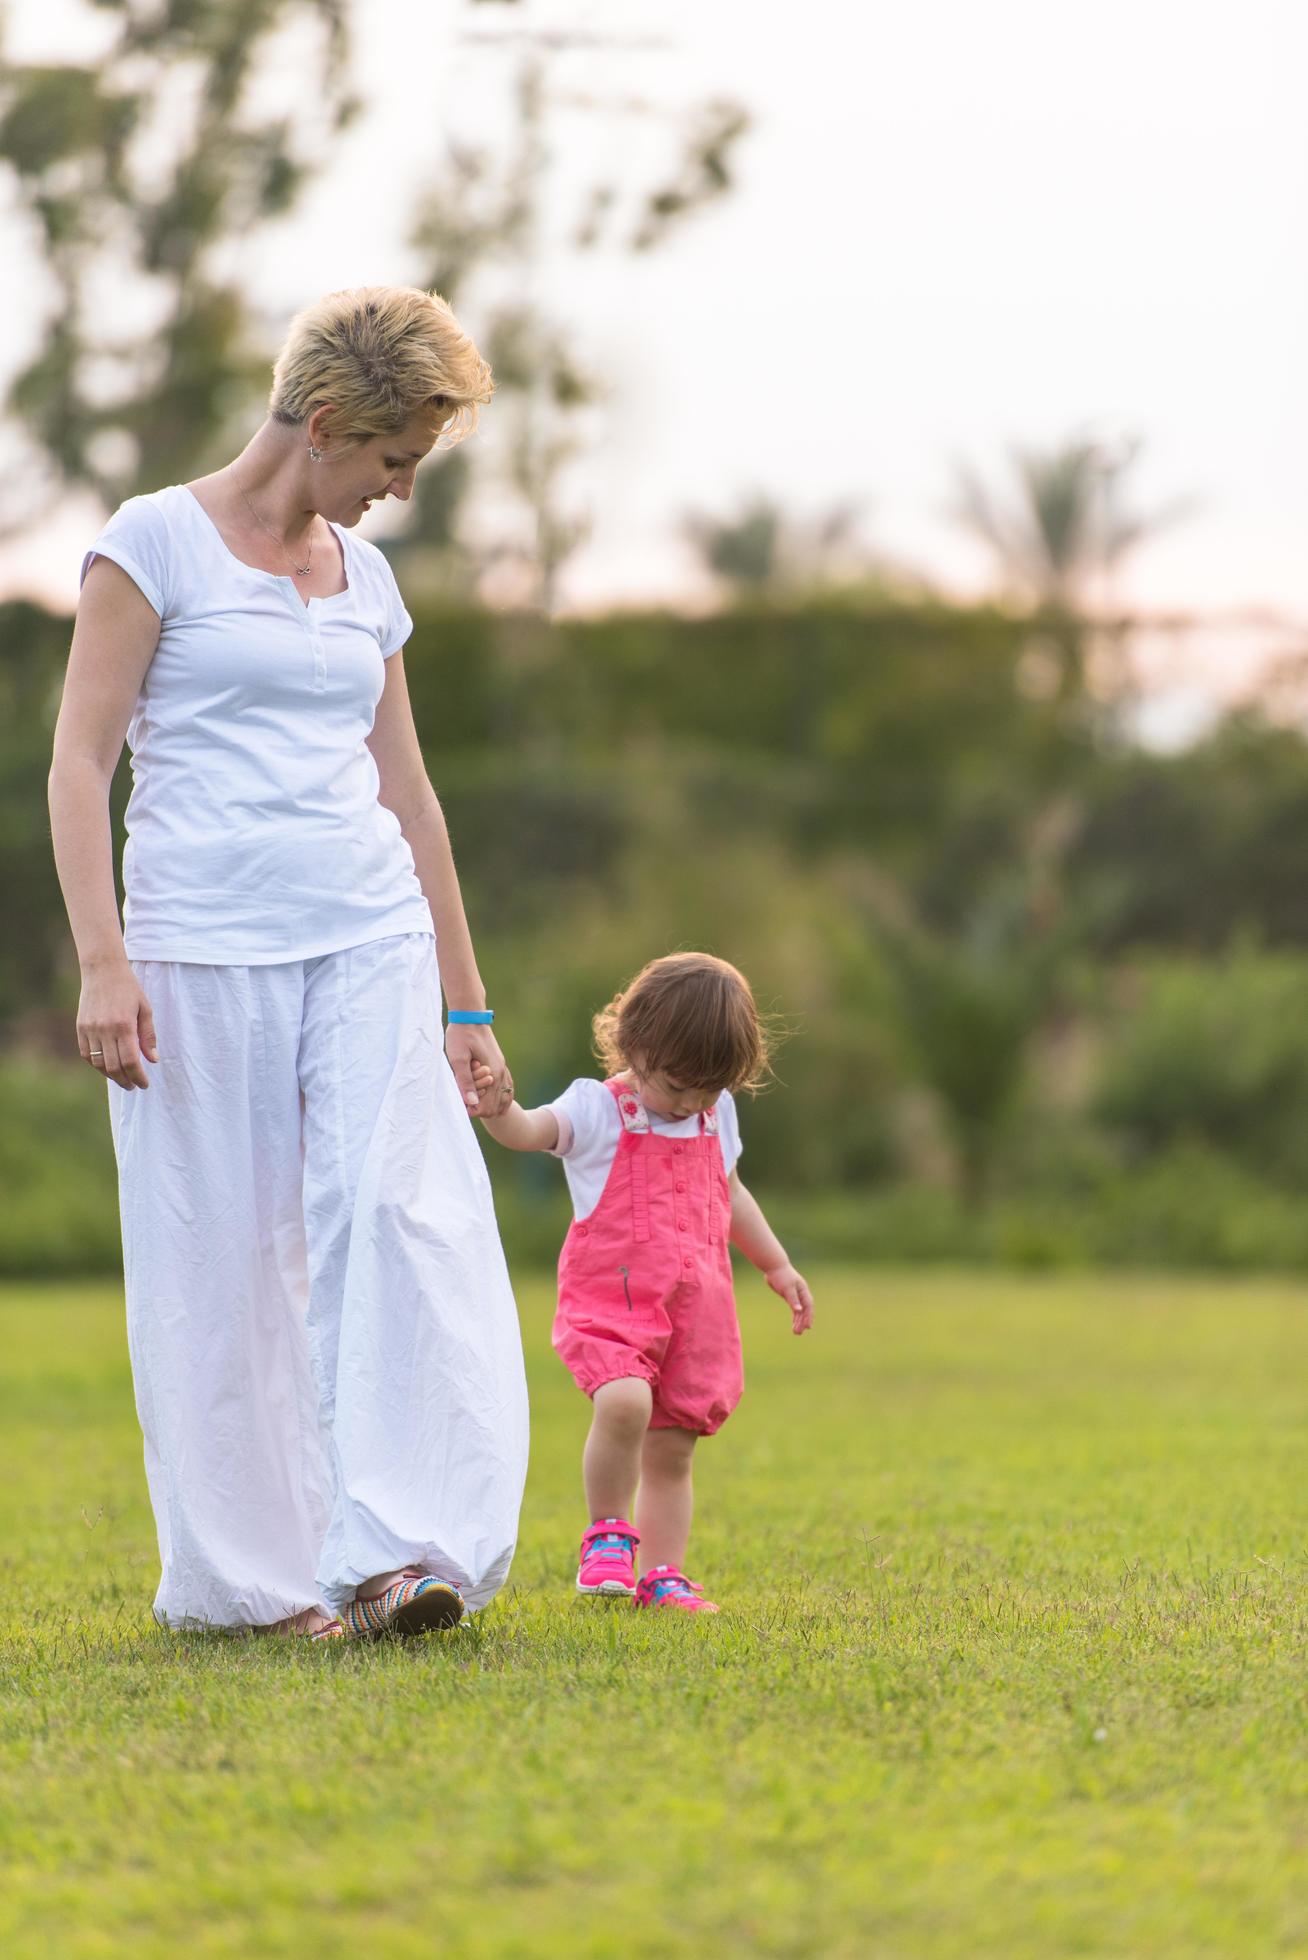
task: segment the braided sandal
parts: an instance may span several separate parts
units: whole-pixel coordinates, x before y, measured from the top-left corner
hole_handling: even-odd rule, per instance
[[[344,1608],[345,1630],[354,1637],[375,1639],[383,1636],[406,1637],[456,1625],[463,1616],[464,1604],[460,1591],[450,1582],[409,1568],[379,1594],[369,1598],[357,1597]]]

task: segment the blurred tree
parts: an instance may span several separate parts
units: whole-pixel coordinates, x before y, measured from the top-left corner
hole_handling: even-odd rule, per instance
[[[150,7],[124,0],[93,0],[94,12],[115,17],[115,37],[100,55],[57,64],[7,65],[0,80],[0,162],[7,165],[54,293],[39,351],[10,385],[7,407],[20,452],[4,470],[0,528],[26,528],[62,487],[90,486],[111,506],[132,493],[195,474],[226,425],[266,383],[266,358],[255,351],[246,301],[219,264],[222,245],[290,209],[307,174],[356,110],[346,84],[348,0],[176,0]],[[286,57],[283,33],[296,34],[297,95],[313,108],[295,116],[260,112],[252,104],[253,84],[276,53]]]
[[[1177,504],[1147,516],[1124,508],[1121,489],[1141,450],[1136,437],[1107,442],[1078,437],[1048,451],[1015,449],[1011,455],[1014,485],[1008,492],[991,489],[967,464],[958,466],[954,515],[992,550],[1004,580],[1041,614],[1041,629],[1033,638],[1024,657],[1025,683],[1033,692],[1064,696],[1087,693],[1087,660],[1097,651],[1107,665],[1118,637],[1105,644],[1112,572],[1129,552],[1181,515],[1186,506]],[[1096,638],[1087,627],[1097,581],[1101,632]]]
[[[1086,784],[1086,816],[1068,869],[1080,887],[1100,889],[1107,904],[1097,948],[1108,957],[1147,945],[1217,952],[1238,932],[1252,933],[1271,946],[1308,946],[1308,891],[1303,874],[1303,839],[1308,826],[1308,749],[1299,730],[1269,725],[1260,714],[1232,713],[1203,741],[1176,756],[1129,753],[1104,757]]]
[[[940,1100],[957,1156],[961,1194],[969,1205],[980,1206],[989,1192],[992,1164],[1004,1124],[1023,1075],[1032,1039],[1049,1005],[1056,968],[1051,944],[1030,932],[1028,925],[1003,904],[979,903],[965,933],[950,937],[883,923],[878,936],[892,982],[899,1022],[922,1079]]]
[[[582,415],[600,396],[600,382],[578,355],[575,334],[550,316],[543,290],[550,259],[607,250],[642,253],[658,248],[680,224],[731,189],[733,149],[749,125],[746,112],[735,102],[714,99],[688,109],[666,173],[651,186],[634,187],[617,174],[589,183],[566,220],[553,216],[567,206],[553,169],[560,120],[566,113],[655,118],[663,113],[650,101],[566,89],[556,71],[574,49],[619,50],[639,45],[591,32],[528,24],[466,33],[465,40],[507,56],[511,140],[500,149],[451,140],[442,173],[420,202],[412,239],[423,260],[422,280],[456,303],[470,298],[496,379],[498,416],[509,424],[508,440],[498,446],[505,464],[494,487],[494,527],[475,549],[459,540],[461,514],[494,461],[491,445],[457,456],[418,488],[404,532],[384,547],[415,590],[494,577],[509,597],[551,611],[560,570],[587,535],[584,515],[565,507],[562,481],[582,445]],[[469,0],[478,12],[531,12],[526,0]]]
[[[1152,955],[1122,975],[1093,1104],[1094,1113],[1127,1138],[1137,1161],[1175,1145],[1201,1143],[1230,1156],[1261,1177],[1301,1193],[1308,1174],[1308,968],[1301,953],[1269,953],[1252,938],[1234,941],[1221,956],[1200,960]]]
[[[1016,860],[956,897],[957,916],[952,926],[927,924],[904,888],[869,867],[862,881],[874,936],[886,964],[895,1012],[911,1058],[942,1107],[956,1154],[961,1196],[975,1208],[987,1198],[1005,1121],[1015,1101],[1035,1035],[1050,1012],[1086,923],[1064,893],[1063,871],[1080,816],[1074,799],[1054,800],[1029,818]]]
[[[1073,613],[1088,609],[1091,585],[1163,521],[1129,514],[1119,508],[1119,486],[1140,452],[1135,440],[1113,447],[1079,438],[1046,452],[1017,449],[1011,455],[1017,495],[996,494],[968,465],[959,465],[956,515],[993,550],[1003,576],[1035,604]]]
[[[886,578],[887,567],[871,553],[858,531],[859,506],[851,502],[838,503],[811,522],[795,518],[768,496],[756,493],[731,517],[716,517],[692,511],[683,520],[683,531],[709,571],[741,598],[782,597],[793,598],[844,585],[872,583]]]

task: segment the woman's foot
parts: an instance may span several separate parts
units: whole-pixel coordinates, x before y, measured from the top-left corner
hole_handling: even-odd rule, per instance
[[[344,1636],[345,1629],[339,1620],[315,1608],[307,1608],[297,1614],[254,1630],[260,1633],[280,1637],[300,1636],[318,1640]]]
[[[596,1519],[582,1537],[576,1588],[582,1594],[633,1598],[636,1592],[634,1557],[640,1534],[624,1518]]]
[[[640,1607],[667,1607],[699,1612],[716,1613],[720,1610],[717,1604],[704,1598],[700,1587],[694,1584],[674,1565],[666,1564],[653,1568],[642,1575],[636,1589],[636,1604]]]
[[[344,1611],[345,1628],[354,1637],[375,1638],[386,1635],[403,1637],[455,1626],[462,1617],[465,1603],[454,1584],[410,1568],[396,1574],[383,1575],[361,1587]]]

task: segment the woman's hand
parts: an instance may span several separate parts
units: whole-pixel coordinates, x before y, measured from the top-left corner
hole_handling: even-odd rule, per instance
[[[159,1061],[151,1007],[126,958],[105,965],[84,968],[77,1020],[78,1045],[84,1061],[124,1089],[149,1087],[142,1056],[153,1064]]]
[[[447,1024],[445,1036],[446,1055],[470,1115],[496,1115],[509,1108],[513,1101],[514,1085],[506,1062],[489,1024]]]

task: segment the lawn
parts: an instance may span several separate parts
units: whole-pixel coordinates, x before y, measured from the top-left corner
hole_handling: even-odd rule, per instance
[[[1308,1952],[1308,1702],[1304,1605],[1308,1304],[1284,1283],[899,1275],[831,1269],[816,1275],[819,1327],[799,1342],[759,1281],[741,1282],[749,1387],[738,1415],[702,1452],[692,1569],[725,1607],[718,1620],[631,1613],[571,1596],[585,1405],[549,1354],[546,1284],[520,1286],[533,1390],[534,1446],[520,1552],[508,1593],[456,1633],[395,1649],[164,1636],[148,1618],[155,1557],[115,1291],[12,1289],[0,1297],[0,1415],[5,1440],[0,1762],[0,1950],[9,1956],[304,1955],[341,1942],[380,1956],[871,1956],[1252,1955]]]

